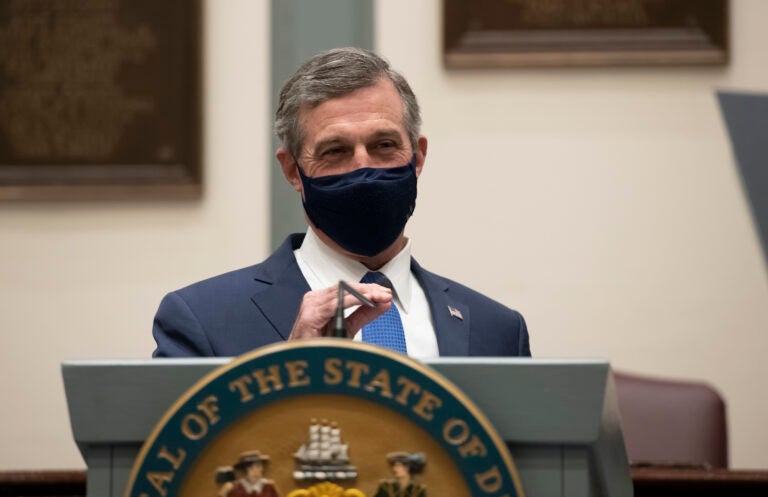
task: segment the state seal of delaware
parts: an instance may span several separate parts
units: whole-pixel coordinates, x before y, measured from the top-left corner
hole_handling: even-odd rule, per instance
[[[134,464],[124,496],[128,497],[524,497],[518,474],[508,449],[486,418],[463,392],[433,369],[407,356],[371,345],[340,339],[323,339],[269,345],[236,358],[200,379],[167,410],[144,444]]]

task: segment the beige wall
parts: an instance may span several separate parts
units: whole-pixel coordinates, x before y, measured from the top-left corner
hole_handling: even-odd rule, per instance
[[[387,0],[378,2],[376,43],[381,53],[408,76],[422,104],[429,149],[416,214],[410,228],[416,257],[430,268],[469,284],[522,311],[530,326],[533,354],[540,357],[607,357],[617,368],[641,373],[707,380],[728,399],[732,466],[768,468],[767,397],[760,386],[768,374],[768,281],[764,262],[713,92],[717,88],[768,90],[768,33],[763,24],[768,17],[768,2],[761,0],[733,0],[733,61],[727,68],[611,69],[447,71],[441,66],[440,1]]]
[[[155,346],[150,334],[152,318],[164,293],[209,275],[248,265],[268,255],[268,189],[266,156],[269,136],[269,2],[245,0],[209,1],[206,9],[205,140],[206,191],[202,202],[0,205],[0,355],[3,369],[0,385],[4,406],[0,411],[0,469],[78,467],[85,466],[72,440],[59,366],[62,360],[101,358],[148,358]]]
[[[409,228],[418,258],[431,269],[463,281],[522,311],[530,324],[534,354],[541,357],[606,356],[619,368],[643,373],[705,379],[721,390],[728,399],[733,467],[766,468],[768,401],[758,385],[768,374],[763,356],[768,349],[768,283],[765,267],[713,95],[713,88],[768,90],[768,69],[763,52],[768,36],[761,23],[768,15],[768,1],[733,0],[733,63],[725,69],[680,68],[446,72],[440,64],[439,0],[377,2],[376,42],[381,52],[409,77],[422,102],[430,148],[415,218]],[[206,16],[206,195],[200,203],[0,205],[0,352],[4,367],[0,387],[7,406],[0,411],[0,469],[83,466],[70,434],[59,368],[63,359],[148,357],[154,345],[148,331],[157,305],[164,292],[203,277],[254,262],[266,256],[268,233],[266,151],[269,133],[269,14],[267,1],[208,1]]]

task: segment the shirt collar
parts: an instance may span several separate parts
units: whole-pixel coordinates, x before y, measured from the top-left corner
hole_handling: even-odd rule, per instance
[[[255,492],[260,493],[264,485],[265,480],[262,476],[254,485],[246,478],[242,478],[240,481],[247,493],[253,493]]]
[[[300,248],[296,250],[296,256],[301,258],[306,267],[311,271],[316,279],[326,288],[337,284],[339,280],[359,282],[369,270],[360,262],[350,259],[335,251],[320,240],[313,229],[309,228]],[[394,287],[395,297],[403,311],[407,313],[410,305],[411,293],[410,263],[411,259],[411,241],[407,240],[405,247],[391,260],[378,270],[388,278]]]

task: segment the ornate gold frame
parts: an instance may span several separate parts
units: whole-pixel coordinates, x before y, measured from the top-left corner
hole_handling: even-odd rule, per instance
[[[199,198],[202,189],[201,146],[201,0],[138,0],[127,2],[112,0],[73,0],[65,3],[10,0],[0,6],[0,193],[0,201],[177,199]]]
[[[727,63],[729,57],[728,36],[729,0],[443,0],[444,64],[451,69],[478,68],[662,65],[721,65]]]

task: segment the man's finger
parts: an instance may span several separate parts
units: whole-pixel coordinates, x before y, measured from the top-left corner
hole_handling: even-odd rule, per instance
[[[373,283],[347,283],[347,285],[351,287],[356,291],[375,303],[380,302],[386,302],[390,301],[392,297],[392,293],[391,289],[381,285]],[[345,292],[345,296],[352,296],[352,294]]]
[[[321,290],[308,292],[304,297],[296,320],[288,340],[312,338],[322,336],[330,336],[338,302],[338,285]],[[362,306],[371,312],[359,314],[363,319],[362,323],[366,324],[389,308],[389,304],[392,300],[392,293],[390,289],[377,284],[357,283],[349,283],[355,290],[374,303],[375,307]],[[362,304],[359,298],[345,291],[342,303],[344,309]],[[359,324],[356,328],[352,328],[352,335],[363,324]],[[375,316],[370,318],[365,317],[368,315]],[[346,329],[351,329],[349,324]],[[355,318],[356,322],[361,318]],[[385,305],[383,309],[378,308]]]
[[[374,307],[362,306],[351,314],[346,319],[346,325],[347,337],[351,338],[364,326],[368,324],[386,312],[394,303],[390,300],[390,302],[381,303]]]

